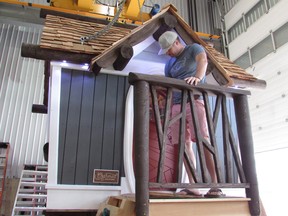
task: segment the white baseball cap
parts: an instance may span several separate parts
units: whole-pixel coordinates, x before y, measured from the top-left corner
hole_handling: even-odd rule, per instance
[[[158,54],[159,55],[165,54],[172,46],[173,44],[176,40],[178,36],[177,33],[176,33],[172,31],[167,31],[161,35],[158,40],[159,44],[161,48]]]

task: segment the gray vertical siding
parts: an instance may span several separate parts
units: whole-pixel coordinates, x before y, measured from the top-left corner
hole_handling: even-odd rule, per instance
[[[75,184],[82,185],[93,184],[92,179],[94,169],[104,169],[119,170],[121,176],[124,176],[123,167],[123,143],[125,104],[126,96],[129,85],[127,81],[127,77],[103,74],[96,76],[94,74],[80,71],[63,69],[61,79],[60,131],[59,142],[59,154],[58,183],[63,184]]]

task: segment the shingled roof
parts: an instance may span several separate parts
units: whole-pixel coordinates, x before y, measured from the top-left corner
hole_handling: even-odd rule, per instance
[[[177,12],[177,9],[172,5],[168,5],[149,20],[139,26],[123,25],[119,24],[110,28],[107,33],[87,42],[81,43],[80,38],[83,36],[91,35],[103,29],[107,24],[99,22],[96,20],[84,21],[80,19],[70,18],[57,15],[47,15],[46,20],[41,39],[40,46],[41,51],[52,51],[56,52],[55,56],[56,60],[60,60],[61,54],[70,53],[65,59],[69,61],[70,56],[72,62],[90,61],[90,69],[97,74],[101,68],[105,68],[113,65],[114,69],[121,71],[126,66],[133,55],[133,51],[132,47],[140,43],[152,35],[155,40],[158,40],[159,36],[165,31],[172,29],[176,31],[186,44],[197,43],[201,44],[205,48],[208,58],[210,71],[213,75],[216,81],[221,85],[228,86],[232,86],[261,88],[266,87],[266,82],[258,79],[241,68],[215,49],[202,40],[181,17]],[[33,56],[40,59],[40,54]],[[55,60],[49,55],[50,60]]]

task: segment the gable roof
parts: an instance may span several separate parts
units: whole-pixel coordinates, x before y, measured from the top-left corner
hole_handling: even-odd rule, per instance
[[[209,68],[215,79],[220,85],[229,86],[248,87],[261,88],[266,87],[266,82],[258,79],[241,68],[215,49],[202,40],[179,15],[176,8],[172,5],[168,5],[149,20],[137,27],[132,25],[119,24],[110,28],[107,33],[89,41],[81,43],[80,38],[83,36],[91,35],[103,29],[107,24],[99,22],[96,20],[86,21],[52,15],[47,15],[46,20],[41,39],[40,48],[46,50],[51,50],[68,53],[73,53],[77,56],[83,55],[87,55],[87,60],[90,61],[90,69],[97,73],[103,68],[113,65],[116,70],[122,70],[126,66],[133,55],[133,51],[132,47],[140,43],[150,36],[157,40],[164,31],[174,29],[187,45],[195,42],[200,44],[205,48],[209,62]]]

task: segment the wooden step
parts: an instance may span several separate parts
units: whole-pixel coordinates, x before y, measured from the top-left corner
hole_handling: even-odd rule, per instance
[[[248,202],[251,200],[248,198],[236,197],[214,198],[203,198],[205,197],[197,198],[193,197],[179,198],[157,198],[149,199],[149,216],[163,216],[161,215],[170,216],[250,216],[249,207]],[[99,208],[96,216],[102,215],[104,210],[105,209],[109,211],[110,216],[135,216],[135,201],[134,197],[123,195],[124,196],[109,197],[105,203],[101,204]]]
[[[250,199],[246,198],[227,197],[225,198],[204,198],[182,199],[149,199],[149,215],[152,216],[164,215],[167,216],[179,216],[177,215],[186,216],[226,216],[224,215],[231,216],[250,216],[249,207],[248,203]]]

